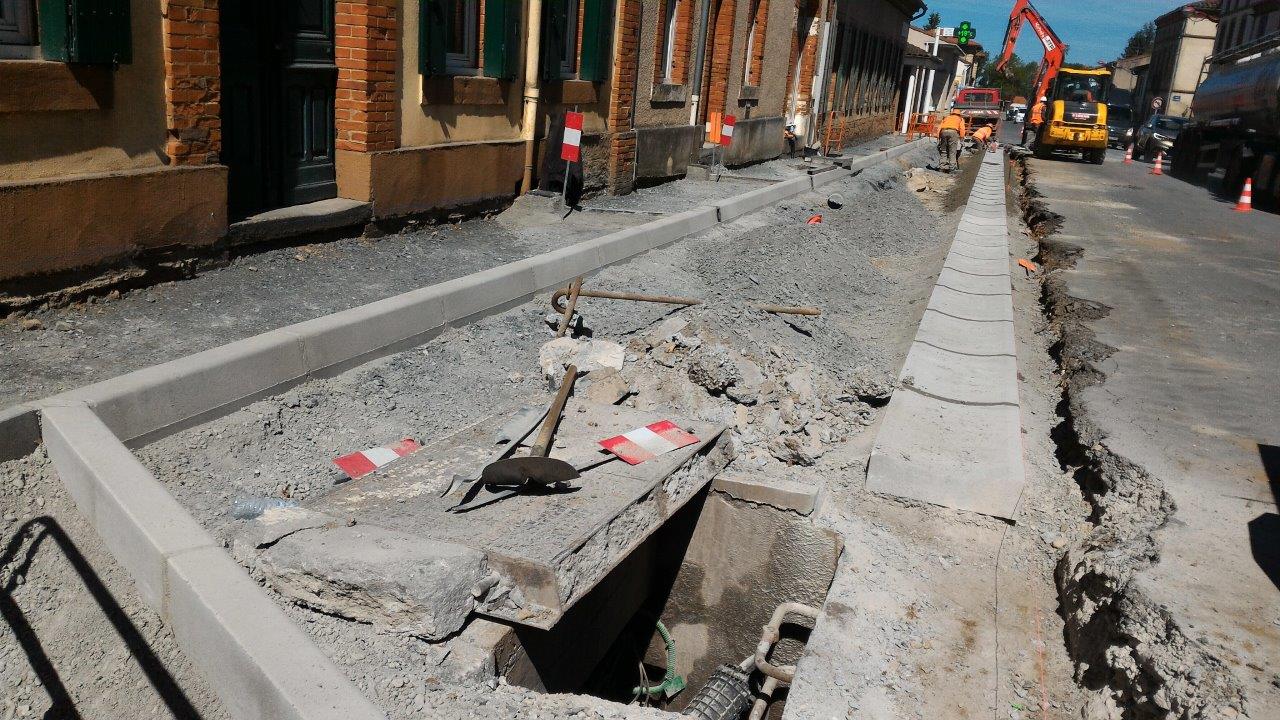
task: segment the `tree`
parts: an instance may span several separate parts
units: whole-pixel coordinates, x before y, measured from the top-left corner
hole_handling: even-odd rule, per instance
[[[1006,68],[1007,74],[997,73],[993,63],[988,63],[984,65],[976,81],[976,86],[983,87],[999,88],[1002,98],[1010,100],[1015,96],[1020,95],[1030,98],[1033,91],[1033,86],[1037,77],[1039,68],[1038,63],[1029,61],[1025,62],[1018,56],[1014,54]]]
[[[941,24],[941,18],[940,13],[934,12],[930,14],[924,27],[925,30],[932,31],[938,28]]]
[[[1149,53],[1153,47],[1156,30],[1156,28],[1153,22],[1148,22],[1137,31],[1130,37],[1121,58],[1128,58]]]

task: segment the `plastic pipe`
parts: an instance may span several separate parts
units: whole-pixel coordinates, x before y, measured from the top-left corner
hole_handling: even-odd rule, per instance
[[[701,87],[706,43],[708,35],[708,25],[711,0],[701,0],[700,27],[695,63],[693,67],[694,74],[690,86],[692,88],[690,118],[689,125],[696,125],[699,112]]]

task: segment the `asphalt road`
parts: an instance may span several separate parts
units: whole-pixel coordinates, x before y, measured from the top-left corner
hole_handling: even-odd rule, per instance
[[[1066,158],[1028,159],[1034,182],[1049,208],[1065,219],[1055,238],[1084,248],[1082,256],[1065,277],[1071,296],[1104,303],[1111,311],[1090,325],[1100,342],[1117,349],[1100,367],[1107,379],[1083,394],[1091,418],[1108,434],[1107,446],[1161,479],[1178,505],[1172,520],[1156,533],[1161,560],[1134,579],[1149,596],[1164,606],[1187,635],[1203,643],[1239,678],[1247,694],[1250,718],[1280,717],[1280,360],[1280,216],[1259,211],[1243,214],[1201,188],[1168,176],[1152,176],[1149,163],[1122,164],[1123,153],[1112,150],[1101,167]]]

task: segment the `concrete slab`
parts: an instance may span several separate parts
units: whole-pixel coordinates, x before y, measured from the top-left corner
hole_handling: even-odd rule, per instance
[[[399,537],[428,547],[443,543],[477,551],[500,580],[497,589],[483,597],[475,611],[505,621],[547,629],[668,518],[710,482],[728,460],[721,426],[571,398],[557,432],[551,455],[584,469],[572,492],[523,494],[461,514],[445,512],[457,500],[438,497],[455,476],[475,478],[495,452],[494,436],[507,417],[493,416],[372,474],[342,486],[326,496],[304,503],[305,510],[348,521],[375,534]],[[269,582],[298,587],[304,574],[310,587],[307,603],[350,618],[354,611],[347,604],[353,592],[343,577],[381,578],[399,567],[385,552],[347,553],[342,556],[343,572],[302,562],[309,555],[302,549],[261,566]],[[698,436],[699,442],[635,466],[607,458],[597,441],[667,418]],[[386,609],[405,606],[405,593],[413,593],[412,583],[379,581]],[[407,626],[409,619],[367,614],[359,619],[386,627]],[[328,533],[298,532],[299,543],[314,543],[328,537]]]
[[[1008,238],[1006,234],[1001,232],[985,232],[977,233],[963,229],[959,229],[955,235],[955,242],[973,246],[988,247],[1008,248]]]
[[[228,241],[232,244],[242,244],[273,239],[280,239],[317,232],[360,226],[368,222],[372,215],[372,203],[343,198],[331,198],[325,200],[279,208],[260,213],[231,224],[228,229]]]
[[[943,349],[925,343],[917,342],[912,345],[901,373],[902,384],[943,400],[974,405],[1006,404],[1016,407],[1018,402],[1016,382],[1017,367],[1015,358],[1007,355],[978,355]]]
[[[944,263],[944,268],[954,270],[958,272],[978,276],[1009,276],[1009,263],[1007,257],[996,259],[977,259],[963,256],[956,251],[948,255]]]
[[[974,245],[966,243],[961,240],[957,240],[953,242],[949,256],[953,255],[978,260],[998,260],[1007,261],[1009,254],[1008,250],[1001,246],[987,247]]]
[[[925,310],[915,339],[917,343],[924,343],[943,349],[979,355],[1006,355],[1012,357],[1015,353],[1013,329],[1009,323],[992,323],[964,321],[941,313]]]
[[[945,287],[935,286],[927,307],[933,310],[961,319],[982,322],[993,322],[1012,323],[1013,319],[1010,297],[1001,295],[991,296],[965,294]]]
[[[713,492],[718,492],[740,501],[794,512],[804,516],[810,515],[821,507],[824,494],[819,487],[781,478],[767,478],[736,474],[719,475],[712,483],[711,488]]]
[[[1008,277],[1001,275],[990,276],[966,274],[944,266],[937,280],[938,285],[961,292],[978,295],[1000,295],[1011,296],[1011,291]]]
[[[904,388],[893,395],[869,462],[867,486],[869,490],[1008,519],[1015,518],[1025,479],[1022,461],[1019,408],[1007,405],[975,406],[944,402]]]

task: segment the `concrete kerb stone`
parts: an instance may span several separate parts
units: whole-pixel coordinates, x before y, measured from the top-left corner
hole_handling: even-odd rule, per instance
[[[41,421],[45,446],[58,475],[81,512],[96,530],[107,548],[133,579],[144,602],[157,611],[163,608],[165,563],[169,555],[202,547],[214,547],[216,543],[87,406],[82,404],[45,408]]]
[[[384,717],[206,532],[85,404],[45,407],[41,421],[45,445],[60,479],[109,552],[131,576],[142,598],[172,630],[185,654],[201,671],[234,717],[306,720],[375,719]]]
[[[975,259],[962,256],[952,251],[944,262],[944,269],[950,269],[960,273],[983,277],[987,276],[1007,278],[1011,275],[1007,256],[997,259]]]
[[[1011,324],[1005,323],[973,322],[952,317],[938,312],[926,311],[923,315],[915,338],[916,342],[955,352],[989,356],[998,355],[1015,356],[1015,350],[1013,328]]]
[[[714,206],[717,210],[719,221],[726,222],[771,204],[812,189],[812,181],[809,176],[795,178],[716,202]]]
[[[26,456],[35,450],[40,442],[39,416],[36,404],[24,403],[0,410],[0,463]]]
[[[978,295],[1002,295],[1011,297],[1011,287],[1008,275],[978,275],[964,273],[944,266],[935,284],[958,291]]]
[[[960,239],[955,239],[949,255],[956,255],[970,259],[989,260],[1007,260],[1009,253],[1006,247],[1002,245],[990,246],[982,246],[969,244]]]

